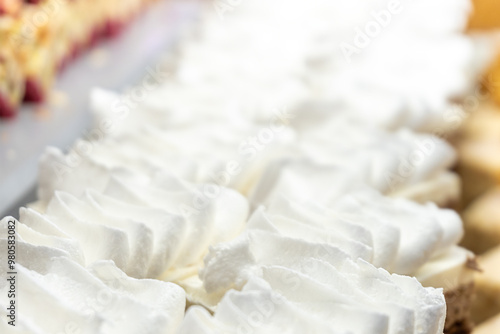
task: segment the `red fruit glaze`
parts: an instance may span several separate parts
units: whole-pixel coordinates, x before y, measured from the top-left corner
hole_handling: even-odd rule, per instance
[[[108,20],[105,25],[104,36],[110,38],[116,37],[116,36],[120,34],[124,27],[124,26],[123,22],[116,20]]]
[[[15,117],[18,111],[16,106],[13,106],[9,101],[5,95],[0,94],[0,118],[11,118]]]
[[[45,98],[44,90],[42,84],[37,80],[33,78],[27,78],[25,82],[25,90],[24,101],[29,102],[43,102]]]

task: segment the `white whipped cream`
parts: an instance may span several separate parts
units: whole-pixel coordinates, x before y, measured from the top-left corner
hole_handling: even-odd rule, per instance
[[[71,173],[75,174],[80,173],[82,169],[92,168],[97,173],[105,167],[109,169],[128,169],[154,178],[155,173],[167,171],[181,178],[197,183],[216,183],[221,186],[233,188],[245,194],[251,189],[271,160],[292,155],[296,146],[296,136],[294,131],[283,123],[284,121],[278,117],[265,126],[253,124],[247,121],[234,123],[216,122],[204,122],[184,127],[164,128],[158,125],[137,121],[135,127],[100,140],[89,141],[81,140],[76,142],[68,154],[64,155],[55,149],[49,149],[41,159],[40,186],[40,198],[45,197],[43,193],[48,186],[43,183],[67,183],[64,176]]]
[[[456,126],[448,114],[452,99],[469,92],[472,79],[478,72],[475,65],[476,58],[473,42],[462,34],[471,7],[468,1],[443,1],[437,5],[429,0],[419,2],[401,1],[395,13],[390,14],[387,1],[332,1],[316,0],[308,3],[297,1],[249,1],[232,6],[224,14],[213,12],[205,16],[196,34],[181,45],[175,70],[166,82],[156,86],[141,103],[144,110],[161,111],[161,121],[174,120],[182,123],[197,119],[242,115],[253,120],[265,119],[271,108],[287,106],[306,118],[319,122],[327,121],[332,114],[342,114],[359,122],[372,124],[391,130],[405,127],[432,132]],[[367,39],[366,46],[356,46],[356,41],[368,23],[382,26],[378,35]],[[356,48],[357,52],[347,60],[341,48],[346,43]],[[390,17],[380,17],[388,12]],[[390,20],[386,24],[379,20]]]
[[[98,261],[86,268],[71,259],[71,255],[56,244],[50,245],[46,242],[50,236],[32,231],[30,237],[33,241],[29,242],[23,237],[26,233],[19,231],[29,229],[16,221],[16,231],[17,247],[15,268],[17,273],[16,292],[16,299],[21,308],[15,328],[20,332],[31,333],[58,333],[68,331],[78,331],[82,333],[135,333],[139,332],[174,333],[183,318],[185,305],[185,292],[175,284],[154,280],[138,280],[128,277],[110,261]],[[0,243],[6,247],[7,241],[5,236],[7,221],[15,219],[8,216],[0,222],[2,229],[2,236]],[[5,296],[9,288],[4,279],[0,284],[0,290]],[[5,318],[6,305],[0,302],[1,308],[0,314]],[[1,277],[7,277],[6,269],[2,267]],[[0,328],[5,326],[3,319],[0,323]],[[49,315],[41,310],[51,311]],[[0,256],[5,263],[7,258]]]
[[[241,232],[248,216],[249,206],[246,199],[235,191],[212,184],[202,184],[194,185],[167,174],[156,173],[153,179],[148,179],[145,175],[132,172],[118,172],[88,160],[84,160],[81,165],[66,174],[63,182],[55,182],[39,189],[45,189],[42,194],[49,194],[54,191],[54,196],[48,200],[42,196],[41,219],[49,221],[51,225],[79,242],[87,265],[95,261],[109,259],[113,260],[117,266],[133,277],[169,277],[173,280],[194,274],[211,244],[231,240]],[[53,149],[47,153],[43,161],[46,173],[54,173],[51,164],[63,156]],[[80,175],[93,175],[93,170],[98,171],[99,177],[91,180],[81,179]],[[29,209],[21,211],[21,223],[25,223],[23,214],[38,215]],[[57,180],[57,176],[53,175],[52,181]]]
[[[251,273],[240,291],[231,290],[227,292],[217,307],[213,318],[201,307],[193,307],[189,309],[179,333],[230,333],[236,331],[251,331],[257,333],[272,333],[282,329],[289,333],[299,331],[321,333],[442,333],[444,324],[445,306],[444,298],[440,291],[432,288],[423,288],[418,281],[412,278],[390,274],[383,270],[376,268],[360,259],[355,262],[342,253],[333,254],[326,252],[320,257],[306,257],[298,255],[294,247],[284,247],[282,256],[274,258],[272,248],[263,246],[258,252],[260,258],[266,262],[255,275]],[[302,244],[302,250],[312,250],[315,246],[308,244]]]
[[[292,187],[296,193],[303,182],[309,189],[300,189],[301,194],[330,191],[323,188],[329,184],[342,182],[351,178],[353,189],[364,183],[388,195],[410,198],[422,202],[431,200],[445,206],[457,200],[459,188],[458,178],[447,170],[455,162],[455,154],[452,148],[442,140],[433,136],[413,133],[407,130],[389,133],[370,126],[364,126],[340,117],[334,117],[329,121],[309,129],[301,129],[298,136],[290,129],[281,124],[278,133],[273,134],[272,128],[249,124],[215,121],[166,130],[158,126],[136,127],[134,131],[128,130],[96,143],[78,142],[75,147],[91,147],[92,152],[87,158],[110,168],[125,166],[146,174],[166,168],[177,176],[196,182],[217,182],[222,179],[226,185],[249,195],[253,204],[266,203],[266,197],[276,189],[281,190]],[[229,163],[237,167],[237,173],[228,173]],[[77,153],[71,152],[66,160]]]
[[[333,118],[332,120],[316,127],[313,131],[308,131],[302,135],[299,141],[302,150],[315,161],[323,165],[330,165],[342,166],[346,169],[352,168],[352,165],[365,165],[366,172],[365,183],[385,193],[390,193],[417,183],[425,181],[449,169],[456,160],[456,154],[450,145],[441,139],[428,135],[413,133],[407,130],[400,130],[394,133],[388,133],[369,126],[364,126],[346,121],[341,118]]]
[[[331,204],[331,211],[345,219],[349,219],[355,222],[361,223],[369,221],[372,226],[374,221],[382,223],[384,227],[389,226],[393,229],[397,229],[399,233],[399,245],[396,253],[391,253],[394,257],[394,262],[390,261],[383,265],[377,263],[373,263],[395,273],[409,275],[414,275],[415,271],[434,257],[444,254],[457,245],[463,236],[463,224],[457,213],[448,209],[441,209],[431,202],[424,205],[403,199],[394,199],[382,196],[373,191],[362,191],[345,197]],[[382,254],[389,254],[391,249],[382,250]]]
[[[328,150],[324,149],[325,155],[323,159],[316,153],[322,162],[305,158],[290,158],[273,161],[256,184],[249,196],[250,201],[253,207],[263,204],[268,204],[272,198],[284,194],[292,194],[300,199],[315,198],[319,201],[330,200],[337,198],[341,195],[368,186],[389,196],[406,198],[418,201],[422,203],[433,201],[442,206],[446,206],[458,199],[459,193],[459,181],[457,175],[447,170],[448,163],[443,162],[436,153],[452,153],[451,148],[445,145],[444,150],[438,150],[429,159],[424,158],[422,163],[412,164],[410,158],[415,150],[410,146],[393,154],[399,154],[399,160],[389,152],[368,147],[360,149],[358,154],[355,149],[345,151],[345,160],[341,150],[336,155],[334,151],[328,156]],[[442,189],[438,187],[444,184],[451,188]]]
[[[420,205],[406,200],[386,198],[372,191],[365,191],[346,196],[327,206],[319,205],[313,202],[302,203],[281,198],[276,199],[267,210],[261,207],[254,212],[241,236],[230,242],[213,246],[205,259],[205,266],[199,275],[208,293],[220,294],[221,289],[240,288],[249,275],[258,273],[263,265],[274,263],[273,259],[286,257],[290,249],[294,249],[293,254],[302,254],[304,258],[321,256],[320,252],[335,256],[349,256],[353,259],[362,259],[391,272],[403,275],[415,275],[426,263],[447,253],[456,245],[463,235],[462,223],[457,214],[450,210],[438,209],[434,204]]]

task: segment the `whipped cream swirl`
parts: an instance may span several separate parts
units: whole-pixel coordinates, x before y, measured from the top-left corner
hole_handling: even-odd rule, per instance
[[[173,334],[183,320],[185,305],[185,293],[183,289],[172,283],[153,280],[139,280],[128,277],[111,261],[96,261],[86,268],[73,259],[78,252],[71,239],[63,236],[53,236],[47,233],[48,229],[41,223],[37,226],[28,227],[16,221],[17,252],[16,257],[16,271],[19,279],[16,283],[17,301],[21,306],[15,329],[20,333],[57,333],[74,331],[91,334],[124,333],[135,333],[140,332]],[[0,245],[7,249],[7,222],[15,219],[7,216],[0,223]],[[0,292],[6,296],[9,289],[7,281],[3,280],[0,284]],[[0,326],[2,332],[12,332],[12,328],[2,320]],[[0,314],[5,318],[6,305],[0,300],[1,309]],[[5,269],[2,265],[0,275],[6,277]],[[1,256],[2,261],[6,262],[5,257]]]

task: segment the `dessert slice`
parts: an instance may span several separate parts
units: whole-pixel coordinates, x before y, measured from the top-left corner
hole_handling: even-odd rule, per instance
[[[6,18],[15,22],[8,33],[0,32],[0,44],[3,50],[13,45],[16,57],[21,67],[24,78],[24,101],[33,102],[40,102],[46,99],[49,90],[54,80],[57,70],[64,68],[66,64],[106,35],[114,35],[137,13],[144,0],[133,0],[124,2],[108,1],[34,1],[5,0],[0,3],[0,21]],[[7,110],[4,114],[11,115],[12,107],[6,106],[4,88],[0,87],[1,91],[0,106]],[[1,55],[0,67],[4,67],[3,60],[5,56]],[[0,69],[1,79],[6,77]],[[17,79],[16,75],[11,77],[7,80]],[[9,81],[1,80],[2,84]]]
[[[362,212],[366,219],[378,219],[399,229],[401,237],[396,259],[392,266],[383,266],[390,271],[398,273],[405,273],[416,277],[423,286],[440,288],[444,290],[447,306],[447,314],[445,326],[445,333],[469,333],[473,327],[470,315],[471,300],[474,290],[474,283],[473,276],[477,269],[474,255],[469,251],[456,245],[464,234],[461,220],[454,211],[439,209],[429,203],[425,206],[401,199],[397,200],[379,197],[374,194],[354,194],[345,204],[337,203],[337,210],[343,209],[353,217],[352,212]],[[415,249],[420,248],[425,245],[430,249],[432,239],[441,234],[441,241],[431,254],[427,251],[419,252],[423,257],[419,259],[416,255]],[[354,221],[362,221],[361,217]],[[433,233],[432,237],[426,233]]]
[[[313,333],[409,333],[443,333],[445,302],[441,290],[432,288],[424,288],[413,278],[395,275],[371,265],[360,259],[353,261],[346,254],[335,248],[328,249],[319,244],[296,241],[280,243],[268,238],[253,253],[260,265],[240,273],[245,277],[240,281],[235,281],[235,288],[240,291],[231,290],[226,293],[216,308],[212,319],[205,310],[196,307],[189,311],[185,321],[181,327],[181,333],[206,333],[200,323],[206,322],[209,329],[220,328],[217,332],[228,329],[254,329],[258,333],[295,331]],[[226,266],[236,265],[245,260],[248,254],[241,252],[241,257],[234,260]],[[254,325],[252,318],[258,312],[264,312],[258,326]],[[220,270],[220,278],[225,277]],[[226,276],[225,281],[231,278]]]

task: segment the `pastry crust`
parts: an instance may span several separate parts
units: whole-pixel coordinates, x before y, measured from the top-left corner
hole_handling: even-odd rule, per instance
[[[471,283],[461,285],[455,289],[445,292],[445,296],[447,307],[445,327],[444,333],[449,334],[464,334],[471,333],[473,326],[470,316],[470,308],[474,292],[474,282],[469,282]]]

